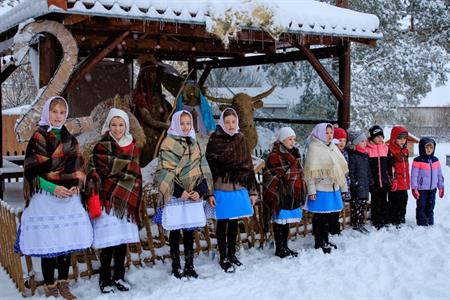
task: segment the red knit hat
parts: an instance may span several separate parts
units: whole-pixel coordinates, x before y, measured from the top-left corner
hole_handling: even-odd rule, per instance
[[[347,139],[347,132],[342,128],[334,128],[333,138],[337,139],[341,139],[343,138]]]

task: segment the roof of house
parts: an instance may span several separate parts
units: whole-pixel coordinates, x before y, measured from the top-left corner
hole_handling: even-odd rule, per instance
[[[227,1],[217,0],[174,0],[170,1],[164,0],[67,0],[68,7],[66,11],[54,5],[48,7],[47,0],[0,0],[0,32],[3,32],[31,18],[36,18],[49,13],[60,13],[138,19],[153,21],[162,21],[184,23],[204,24],[208,27],[217,19],[223,18],[225,14],[247,13],[251,14],[257,6],[267,8],[273,13],[270,24],[255,24],[250,21],[241,26],[258,29],[262,28],[267,31],[268,27],[280,29],[284,32],[376,39],[383,38],[379,28],[379,19],[374,15],[355,11],[312,0],[298,0],[294,1],[284,0],[271,1],[267,0],[245,1],[231,0]]]

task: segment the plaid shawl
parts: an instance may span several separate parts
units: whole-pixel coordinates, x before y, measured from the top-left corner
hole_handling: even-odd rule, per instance
[[[157,169],[155,177],[155,185],[159,187],[161,197],[160,206],[168,202],[173,194],[174,187],[173,182],[175,181],[188,192],[192,192],[194,188],[200,184],[203,179],[206,179],[208,187],[208,194],[212,194],[213,189],[211,172],[206,159],[204,149],[197,140],[173,135],[168,135],[163,141],[160,149]],[[193,142],[190,145],[188,139]]]
[[[139,162],[141,149],[136,145],[135,141],[128,147],[121,148],[108,132],[102,136],[99,142],[95,146],[88,166],[87,183],[87,196],[89,197],[93,191],[100,194],[100,199],[103,207],[108,215],[112,207],[115,216],[121,219],[126,213],[127,219],[140,225],[140,207],[142,199],[142,177]]]
[[[224,132],[220,126],[217,126],[216,131],[211,135],[207,146],[206,155],[212,174],[214,181],[217,181],[220,177],[224,183],[229,183],[238,184],[244,187],[249,191],[257,190],[257,186],[251,154],[251,151],[248,146],[242,133],[239,133],[231,136]]]
[[[282,209],[294,209],[301,206],[303,189],[302,170],[300,162],[300,154],[298,149],[296,148],[289,150],[280,142],[275,142],[272,150],[267,159],[267,170],[263,175],[264,188],[263,200],[274,212],[278,212]]]
[[[24,196],[27,206],[33,194],[40,189],[38,177],[41,177],[57,185],[61,185],[67,188],[75,186],[81,187],[84,179],[83,164],[84,164],[77,140],[68,131],[64,125],[61,130],[61,139],[60,141],[52,131],[47,132],[48,126],[39,126],[31,138],[27,146],[24,164]]]

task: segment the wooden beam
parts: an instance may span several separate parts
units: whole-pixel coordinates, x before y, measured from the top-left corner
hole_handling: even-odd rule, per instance
[[[70,80],[63,93],[61,94],[65,95],[71,91],[87,73],[88,73],[114,49],[129,35],[129,31],[121,33],[118,37],[113,37],[111,42],[109,43],[102,49],[98,52],[93,52],[92,56],[88,56],[84,61],[80,63],[76,71],[72,75]]]
[[[189,56],[196,56],[199,54],[217,56],[242,56],[246,53],[276,53],[275,43],[269,43],[264,46],[260,43],[251,45],[231,42],[229,48],[225,49],[220,41],[214,40],[201,39],[197,40],[193,39],[180,39],[174,40],[166,38],[152,37],[148,37],[141,39],[133,34],[128,37],[124,42],[124,50],[128,55],[136,53],[140,54],[144,53],[161,54],[171,53],[175,54],[180,52],[189,54]],[[80,51],[88,51],[92,48],[102,44],[111,36],[106,33],[98,33],[95,35],[88,34],[76,31],[73,36],[77,41]]]
[[[44,37],[39,39],[38,49],[39,57],[39,88],[46,86],[52,77],[53,77],[56,70],[57,69],[62,58],[62,49],[55,36],[48,34],[47,33]]]
[[[240,58],[232,59],[225,59],[209,61],[201,61],[196,63],[196,69],[217,68],[222,68],[244,66],[249,66],[266,64],[299,61],[308,59],[304,53],[300,51],[291,51],[291,52],[272,54],[252,56]],[[312,53],[315,58],[319,58],[321,59],[333,57],[338,55],[337,51],[337,47],[326,47],[324,48],[317,48],[309,51]]]
[[[204,38],[216,40],[217,42],[221,43],[220,39],[211,33],[207,32],[204,24],[188,24],[169,22],[135,20],[100,17],[91,17],[81,23],[77,23],[70,27],[71,30],[79,30],[88,34],[97,34],[100,32],[108,32],[110,33],[120,31],[130,31],[134,33],[143,33],[151,37],[158,36],[164,34],[194,38]],[[372,45],[376,43],[376,39],[367,38],[345,37],[326,35],[315,35],[298,32],[292,32],[290,33],[285,33],[280,36],[280,42],[290,42],[295,41],[303,45],[332,45],[347,40]],[[262,42],[266,43],[274,41],[273,37],[265,31],[243,28],[237,35],[236,41],[240,44],[246,43],[251,45],[255,43]]]
[[[0,84],[4,82],[18,67],[14,63],[10,63],[0,74]]]
[[[206,68],[203,72],[199,80],[198,81],[199,86],[203,86],[212,69],[210,68]]]
[[[67,0],[47,0],[48,7],[50,7],[52,5],[56,6],[64,10],[67,10],[68,6],[67,8]]]
[[[351,46],[350,42],[344,42],[344,44],[339,47],[339,84],[340,88],[343,93],[343,100],[339,103],[338,110],[338,118],[339,124],[343,129],[348,129],[350,125],[350,114],[351,92]]]
[[[327,86],[340,103],[343,101],[343,93],[336,83],[332,77],[314,54],[310,49],[302,45],[298,45],[298,47],[305,56],[312,66],[316,71],[323,81]]]

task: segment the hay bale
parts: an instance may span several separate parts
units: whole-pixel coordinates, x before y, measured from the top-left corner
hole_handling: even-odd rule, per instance
[[[93,121],[94,131],[87,134],[80,135],[78,138],[80,144],[83,157],[84,158],[86,168],[90,158],[94,147],[101,136],[101,130],[108,114],[109,110],[112,108],[117,108],[125,111],[128,115],[130,123],[130,132],[136,140],[137,145],[142,148],[146,141],[144,131],[139,122],[130,109],[130,101],[128,96],[123,97],[116,95],[115,97],[101,102],[93,109],[90,115]]]

